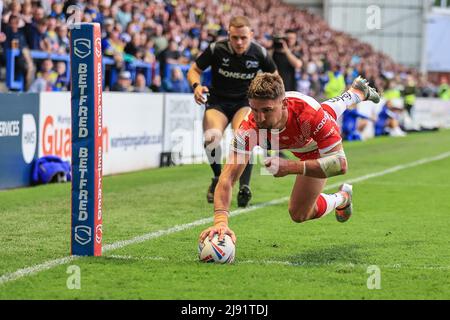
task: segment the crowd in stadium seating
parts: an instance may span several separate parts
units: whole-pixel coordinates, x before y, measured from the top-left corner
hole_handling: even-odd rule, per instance
[[[374,50],[370,45],[361,42],[346,34],[332,30],[322,18],[286,4],[279,0],[147,0],[143,1],[121,0],[83,0],[75,1],[47,0],[4,0],[0,40],[3,50],[2,58],[7,48],[19,48],[23,54],[17,59],[17,69],[26,75],[26,88],[33,91],[48,90],[66,90],[69,84],[62,74],[63,64],[32,60],[27,49],[63,54],[69,53],[69,46],[67,20],[76,19],[79,12],[82,22],[98,22],[102,24],[102,46],[104,56],[112,58],[112,67],[119,73],[115,85],[107,86],[106,90],[169,92],[191,92],[185,77],[186,68],[212,41],[226,37],[228,22],[233,15],[246,15],[251,19],[256,40],[270,50],[273,44],[273,35],[282,34],[289,29],[297,31],[297,45],[290,49],[302,60],[302,67],[296,70],[297,90],[319,98],[326,97],[327,85],[332,77],[348,85],[360,73],[380,90],[394,86],[406,87],[409,80],[418,95],[436,96],[437,88],[419,75],[417,71],[395,63],[391,58]],[[131,77],[126,64],[135,60],[143,61],[153,66],[152,78],[149,85],[139,72]],[[72,12],[67,9],[74,4],[78,5],[82,10]],[[110,76],[107,69],[106,77]],[[0,63],[5,64],[5,58]]]

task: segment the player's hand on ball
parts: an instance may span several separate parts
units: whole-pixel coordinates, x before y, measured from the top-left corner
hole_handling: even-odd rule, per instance
[[[194,98],[197,104],[202,105],[200,104],[204,104],[207,102],[205,97],[204,96],[205,93],[209,93],[209,91],[208,87],[204,86],[198,85],[194,91]]]
[[[277,157],[270,157],[266,159],[264,163],[267,170],[268,171],[275,177],[283,177],[289,174],[288,168],[289,162],[289,160],[284,159]]]
[[[234,244],[235,242],[236,244],[236,236],[234,232],[227,226],[223,224],[219,224],[213,226],[206,229],[200,234],[199,241],[203,242],[208,236],[210,240],[214,237],[215,233],[219,235],[219,241],[222,241],[224,237],[226,234],[230,236]]]

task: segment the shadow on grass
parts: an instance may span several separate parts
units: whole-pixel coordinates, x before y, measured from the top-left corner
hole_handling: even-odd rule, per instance
[[[286,256],[286,261],[293,264],[313,267],[319,265],[342,264],[363,264],[367,262],[367,256],[360,251],[361,247],[353,244],[347,245],[331,245],[331,246],[314,249],[310,249],[295,255]]]

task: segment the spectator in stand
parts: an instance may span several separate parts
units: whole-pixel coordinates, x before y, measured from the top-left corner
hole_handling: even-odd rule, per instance
[[[132,2],[130,1],[117,1],[118,6],[120,7],[115,18],[121,25],[124,29],[126,28],[128,24],[132,19]]]
[[[319,75],[318,73],[312,73],[310,82],[311,80],[310,96],[314,97],[316,100],[320,100],[322,89],[320,80]]]
[[[146,80],[143,74],[137,72],[136,77],[134,89],[134,92],[147,93],[152,91],[146,86]]]
[[[70,54],[70,41],[68,35],[68,30],[66,25],[64,24],[59,25],[56,30],[57,32],[58,49],[57,53],[62,54]]]
[[[178,67],[172,67],[171,72],[171,76],[169,79],[165,79],[163,83],[164,91],[169,92],[190,93],[191,91],[190,87],[180,68]]]
[[[25,90],[27,90],[30,85],[32,81],[34,76],[35,68],[29,49],[27,45],[24,28],[19,28],[19,17],[14,15],[10,15],[8,25],[4,25],[4,33],[0,31],[0,43],[2,43],[3,48],[4,52],[9,49],[18,49],[20,53],[15,62],[16,66],[15,71],[18,75],[19,74],[25,75]]]
[[[37,73],[37,77],[36,78],[31,85],[28,92],[34,92],[53,91],[56,80],[58,75],[53,69],[53,63],[51,59],[47,59],[42,62],[41,67],[41,71]]]
[[[160,65],[161,74],[163,78],[165,77],[166,73],[167,64],[179,64],[180,62],[181,54],[179,51],[178,45],[176,41],[172,40],[171,40],[168,47],[162,52],[161,53],[158,58]]]
[[[120,39],[120,32],[118,26],[115,26],[110,34],[106,38],[102,40],[102,49],[104,56],[109,57],[113,59],[115,63],[113,67],[118,71],[122,70],[124,67],[124,59],[123,54],[125,45]]]
[[[124,52],[129,55],[133,56],[137,59],[141,48],[141,35],[138,33],[134,33],[130,42],[127,43],[124,49]]]
[[[84,12],[86,17],[87,14],[90,18],[90,19],[92,22],[103,23],[103,17],[100,11],[99,6],[99,1],[97,0],[88,0]]]
[[[114,26],[114,19],[110,18],[105,18],[104,23],[102,27],[102,39],[105,38],[107,38],[110,33],[113,32]]]
[[[22,18],[25,23],[25,24],[30,23],[33,21],[33,9],[31,1],[25,1],[22,6]]]
[[[197,1],[187,0],[145,0],[141,1],[123,0],[47,0],[43,1],[27,0],[6,0],[2,20],[4,25],[8,25],[10,16],[19,16],[19,29],[25,25],[25,35],[29,49],[55,52],[55,46],[43,40],[47,31],[51,35],[55,30],[59,38],[57,46],[61,47],[61,37],[58,30],[73,12],[66,12],[69,5],[78,5],[82,10],[81,22],[102,22],[102,40],[106,41],[116,27],[119,31],[118,39],[127,40],[122,45],[115,43],[111,45],[123,48],[109,55],[115,59],[118,70],[123,70],[123,49],[136,33],[141,34],[140,46],[146,48],[141,54],[139,49],[134,57],[153,63],[156,55],[161,63],[161,72],[165,70],[167,48],[170,41],[175,41],[180,58],[175,57],[178,63],[190,63],[214,41],[223,37],[231,17],[245,13],[250,18],[255,35],[255,39],[268,49],[271,47],[271,37],[275,34],[286,34],[290,30],[298,30],[294,36],[302,41],[287,47],[304,62],[303,71],[310,75],[312,93],[316,97],[323,97],[323,86],[329,82],[328,73],[335,65],[344,78],[344,83],[350,83],[356,74],[361,74],[380,90],[385,86],[385,79],[393,79],[398,83],[403,83],[398,75],[411,73],[411,69],[397,64],[389,57],[374,50],[370,45],[362,43],[348,35],[331,29],[321,17],[296,8],[279,0],[228,0],[224,2],[212,0]],[[435,94],[435,85],[421,79],[414,73],[417,91],[428,96]],[[56,19],[56,29],[52,29],[52,19]],[[317,76],[321,81],[321,85],[314,81]],[[62,53],[67,47],[56,50]],[[327,84],[327,91],[334,86]],[[0,54],[0,59],[4,59],[4,54]],[[50,20],[48,29],[46,20]],[[126,34],[121,32],[126,29]]]
[[[306,95],[310,96],[311,90],[311,82],[307,73],[305,71],[301,76],[301,77],[297,82],[296,91],[300,92]]]
[[[163,92],[162,88],[161,77],[160,75],[155,75],[150,86],[151,91],[154,92]]]
[[[126,92],[132,92],[133,88],[131,84],[132,83],[131,74],[129,71],[122,71],[119,75],[117,83],[114,84],[111,91]]]
[[[14,16],[18,18],[18,27],[19,29],[24,27],[25,26],[25,22],[22,13],[22,6],[20,2],[16,0],[11,2],[9,7],[9,11],[5,14],[3,16],[3,23],[8,23],[10,20],[11,16]]]
[[[58,53],[59,51],[59,41],[58,36],[56,30],[56,23],[57,21],[55,17],[49,17],[47,20],[47,31],[46,31],[44,39],[43,38],[45,48],[46,48],[49,53]]]
[[[57,78],[53,87],[54,92],[55,91],[68,91],[69,89],[70,81],[66,75],[66,64],[64,61],[61,61],[57,62],[56,67]]]
[[[164,30],[162,25],[158,24],[156,24],[154,33],[155,33],[152,39],[153,40],[155,52],[153,53],[157,56],[167,48],[169,43],[167,38],[164,35]]]
[[[54,1],[51,6],[51,12],[49,16],[54,18],[58,21],[63,24],[66,22],[66,17],[63,11],[63,1]]]
[[[45,18],[39,19],[41,20],[35,22],[30,25],[27,25],[27,36],[29,48],[32,50],[40,50],[47,51],[46,45],[44,41],[46,36],[47,28],[47,19]]]
[[[45,18],[46,17],[44,8],[39,5],[40,4],[36,2],[32,2],[33,21],[36,22],[37,22]]]

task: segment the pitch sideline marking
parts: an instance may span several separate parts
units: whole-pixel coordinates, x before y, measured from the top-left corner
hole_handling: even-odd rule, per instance
[[[200,219],[190,223],[175,226],[168,229],[156,231],[132,238],[133,239],[119,241],[112,244],[106,245],[102,248],[102,253],[122,248],[130,245],[144,242],[156,238],[178,232],[209,223],[213,221],[213,217]],[[47,261],[41,264],[21,269],[14,272],[5,274],[0,277],[0,285],[28,276],[68,263],[81,258],[81,256],[69,256],[61,258]],[[428,163],[441,160],[450,157],[450,152],[446,152],[436,156],[417,160],[410,163],[395,166],[378,172],[372,173],[345,181],[348,183],[356,183],[402,170]],[[290,198],[288,196],[278,199],[230,212],[230,216],[235,216],[285,202]],[[338,187],[342,182],[324,187],[324,191]]]

